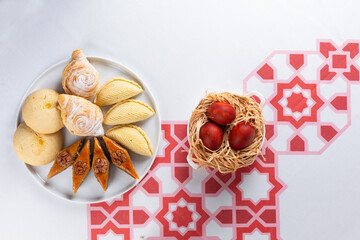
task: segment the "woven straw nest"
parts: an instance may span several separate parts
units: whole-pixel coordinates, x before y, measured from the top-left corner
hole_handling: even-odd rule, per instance
[[[189,155],[193,161],[198,163],[200,167],[208,166],[217,169],[222,173],[227,173],[236,171],[239,168],[251,165],[261,151],[264,134],[264,119],[262,114],[262,110],[259,104],[247,96],[234,94],[227,92],[218,93],[213,92],[206,95],[199,103],[193,112],[190,119],[189,126],[189,137],[188,135],[190,146]],[[204,146],[199,136],[200,128],[209,120],[206,114],[208,107],[215,102],[225,102],[230,104],[236,109],[236,117],[234,121],[225,127],[223,141],[219,149],[215,150],[211,150]],[[229,146],[228,137],[233,127],[238,123],[243,121],[251,123],[249,124],[255,128],[255,140],[247,147],[237,151]]]

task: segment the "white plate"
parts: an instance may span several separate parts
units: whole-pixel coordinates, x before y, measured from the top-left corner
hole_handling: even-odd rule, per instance
[[[72,166],[47,181],[47,175],[53,163],[53,161],[47,165],[38,167],[25,164],[29,172],[40,185],[49,192],[59,197],[73,202],[88,203],[101,202],[121,195],[133,188],[148,172],[155,159],[159,143],[161,131],[161,123],[159,113],[156,102],[149,89],[141,79],[134,73],[127,68],[120,64],[111,60],[99,57],[87,57],[99,73],[100,79],[99,87],[108,80],[114,77],[122,77],[136,82],[144,88],[144,92],[134,98],[138,99],[146,103],[156,111],[156,114],[150,118],[135,124],[141,127],[147,134],[151,142],[154,152],[153,156],[147,157],[136,154],[129,151],[130,157],[139,176],[140,180],[135,180],[130,176],[112,164],[110,167],[108,187],[107,191],[103,191],[101,186],[97,181],[92,171],[90,171],[74,196],[72,192]],[[52,66],[48,69],[35,80],[28,89],[22,100],[18,110],[18,117],[16,123],[16,127],[23,121],[21,113],[22,104],[27,96],[33,91],[46,88],[55,90],[60,93],[64,92],[62,88],[62,72],[64,68],[70,61],[70,58]],[[81,137],[71,135],[65,127],[62,130],[64,137],[64,147],[69,146]],[[109,107],[101,109],[105,112]],[[104,125],[106,131],[110,128]]]

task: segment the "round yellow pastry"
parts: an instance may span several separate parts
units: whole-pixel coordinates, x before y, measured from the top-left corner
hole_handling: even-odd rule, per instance
[[[59,94],[55,91],[50,89],[40,89],[30,94],[26,99],[23,105],[22,111],[22,115],[25,122],[28,126],[38,133],[45,134],[55,133],[61,129],[64,125],[61,118],[60,110],[57,109],[57,102]]]
[[[51,134],[39,134],[34,131],[23,122],[17,128],[13,137],[13,145],[16,153],[19,158],[24,162],[31,165],[38,166],[44,165],[49,163],[54,160],[58,152],[62,149],[63,145],[63,136],[61,131]]]

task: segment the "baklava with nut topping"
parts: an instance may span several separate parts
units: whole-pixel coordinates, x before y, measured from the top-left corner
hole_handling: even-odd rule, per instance
[[[94,150],[92,162],[92,168],[95,176],[98,181],[102,187],[104,191],[106,191],[108,183],[108,178],[110,163],[100,145],[99,140],[95,137]]]
[[[122,147],[109,138],[103,135],[103,139],[110,156],[112,163],[119,168],[127,173],[135,179],[139,179],[139,178],[134,168],[130,157],[126,149]]]
[[[75,161],[73,165],[73,193],[75,194],[88,173],[90,169],[91,159],[90,153],[91,154],[90,140],[88,140],[83,148],[80,153],[78,157]]]
[[[58,153],[47,177],[47,179],[49,179],[59,173],[63,171],[73,164],[76,159],[77,158],[82,147],[84,145],[85,139],[81,139],[70,146],[62,150]]]

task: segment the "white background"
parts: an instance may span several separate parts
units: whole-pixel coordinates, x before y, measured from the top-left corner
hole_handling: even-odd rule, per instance
[[[242,80],[267,56],[274,50],[315,50],[315,39],[330,38],[339,44],[348,39],[360,39],[359,15],[360,1],[311,0],[295,1],[279,0],[275,1],[193,0],[64,1],[27,1],[0,0],[0,88],[1,104],[0,144],[2,156],[0,160],[0,239],[87,239],[87,222],[86,205],[72,204],[56,198],[40,188],[26,171],[21,161],[16,157],[12,145],[12,138],[15,128],[16,110],[22,96],[32,81],[48,67],[70,56],[73,49],[82,48],[87,55],[108,57],[120,62],[140,75],[157,98],[163,120],[187,120],[191,110],[207,89],[225,90],[242,93]],[[360,124],[357,120],[360,113],[360,86],[352,86],[352,126],[322,156],[281,156],[279,164],[280,178],[290,186],[280,197],[281,235],[284,240],[337,240],[360,239],[360,167],[358,140]]]

